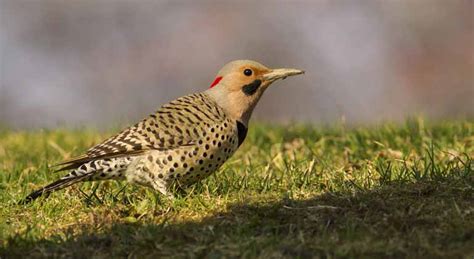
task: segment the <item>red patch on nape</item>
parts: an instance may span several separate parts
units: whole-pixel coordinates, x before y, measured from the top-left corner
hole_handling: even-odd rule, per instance
[[[216,77],[215,79],[210,86],[210,88],[212,88],[220,82],[223,77]]]

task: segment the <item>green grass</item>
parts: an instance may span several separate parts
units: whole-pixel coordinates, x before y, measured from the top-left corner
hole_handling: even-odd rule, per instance
[[[78,154],[109,135],[88,130],[62,130],[26,132],[0,131],[0,258],[23,256],[46,257],[112,256],[229,257],[379,257],[473,258],[474,252],[474,122],[460,121],[428,123],[420,119],[411,119],[402,125],[382,124],[378,126],[349,128],[342,125],[330,127],[316,127],[309,125],[277,126],[257,124],[252,126],[245,144],[216,174],[170,201],[146,188],[128,185],[124,182],[109,182],[81,184],[53,194],[48,198],[23,206],[15,204],[32,190],[61,176],[48,171],[48,165]]]

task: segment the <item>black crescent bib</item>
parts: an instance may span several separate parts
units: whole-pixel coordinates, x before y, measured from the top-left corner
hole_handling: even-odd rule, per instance
[[[245,126],[242,122],[238,121],[237,121],[238,137],[238,146],[240,147],[241,143],[242,144],[246,137],[248,129]]]

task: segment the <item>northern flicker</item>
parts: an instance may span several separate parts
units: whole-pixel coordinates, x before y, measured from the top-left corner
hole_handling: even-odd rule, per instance
[[[214,172],[235,152],[245,139],[251,114],[265,90],[276,80],[304,73],[304,71],[296,69],[271,69],[257,62],[248,60],[238,60],[226,64],[218,73],[210,88],[202,92],[181,97],[164,105],[155,112],[140,122],[107,139],[103,142],[89,149],[84,155],[66,161],[56,166],[63,166],[56,171],[70,170],[70,173],[56,181],[28,195],[22,202],[26,203],[38,197],[83,181],[106,180],[124,180],[152,188],[167,196],[171,196],[170,187],[174,184],[185,187],[205,178]]]

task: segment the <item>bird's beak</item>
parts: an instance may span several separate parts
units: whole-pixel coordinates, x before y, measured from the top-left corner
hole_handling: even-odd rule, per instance
[[[290,68],[282,68],[278,69],[273,69],[269,72],[263,75],[263,79],[266,81],[270,81],[271,82],[275,81],[279,79],[284,79],[289,76],[299,75],[300,74],[304,74],[304,71],[302,70]]]

